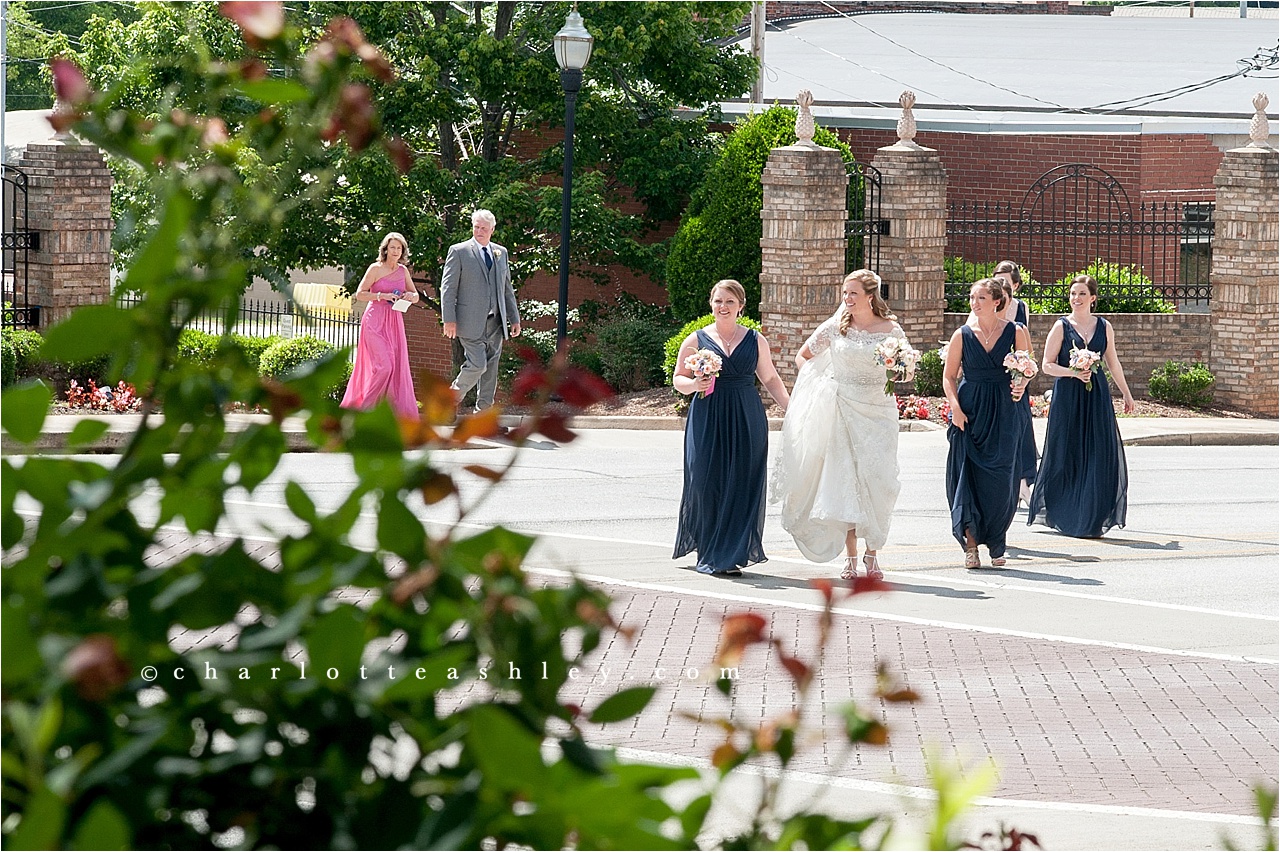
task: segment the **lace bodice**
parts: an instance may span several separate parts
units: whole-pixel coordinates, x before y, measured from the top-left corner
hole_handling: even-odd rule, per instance
[[[875,349],[889,335],[900,337],[906,336],[897,322],[889,332],[865,332],[850,328],[844,336],[840,334],[838,320],[832,318],[823,323],[808,340],[809,350],[816,356],[830,348],[833,376],[841,386],[853,386],[859,389],[872,388],[882,394],[886,378],[884,367],[876,362]]]

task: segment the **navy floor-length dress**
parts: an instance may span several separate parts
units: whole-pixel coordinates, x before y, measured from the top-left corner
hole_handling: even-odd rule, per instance
[[[1114,526],[1124,527],[1127,509],[1127,464],[1107,380],[1100,361],[1092,377],[1092,391],[1076,378],[1058,377],[1054,386],[1042,458],[1029,509],[1028,523],[1041,523],[1073,537],[1096,538]],[[1108,340],[1106,319],[1098,317],[1092,339],[1086,343],[1066,318],[1062,318],[1063,339],[1056,363],[1068,367],[1071,347],[1086,348],[1105,355]]]
[[[762,542],[764,520],[768,438],[768,423],[756,383],[758,336],[751,329],[729,356],[703,331],[697,331],[697,345],[720,354],[723,364],[710,396],[692,395],[685,428],[683,492],[673,559],[697,551],[699,565],[706,565],[718,572],[730,571],[766,560]]]
[[[1031,394],[1027,391],[1018,404],[1026,409],[1026,413],[1020,453],[1020,471],[1019,478],[1033,484],[1037,470],[1037,453],[1031,415]],[[1029,328],[1028,321],[1028,313],[1026,305],[1022,300],[1015,300],[1016,304],[1015,321]]]
[[[1009,322],[989,353],[985,350],[971,327],[962,325],[961,333],[963,378],[958,388],[958,401],[967,418],[965,430],[949,425],[946,484],[953,534],[962,547],[966,546],[965,530],[969,531],[977,542],[988,547],[992,558],[1003,556],[1006,548],[1006,534],[1016,512],[1021,469],[1020,452],[1024,431],[1023,414],[1029,419],[1029,411],[1012,401],[1010,375],[1001,363],[1016,342],[1016,324]]]

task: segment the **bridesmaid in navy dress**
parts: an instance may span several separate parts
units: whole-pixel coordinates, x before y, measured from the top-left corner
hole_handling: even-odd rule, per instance
[[[949,446],[946,483],[953,534],[965,550],[965,568],[980,568],[978,545],[987,545],[993,568],[1005,566],[1006,535],[1018,506],[1019,452],[1024,432],[1019,401],[1025,388],[1013,387],[1002,358],[1015,348],[1029,351],[1030,343],[1026,328],[1002,318],[1007,299],[1000,282],[989,277],[973,284],[969,300],[977,322],[963,325],[952,335],[943,373],[944,391],[951,407],[952,421],[948,431]]]
[[[1030,394],[1024,394],[1019,404],[1025,408],[1024,430],[1020,450],[1019,462],[1020,474],[1019,496],[1022,501],[1029,503],[1032,485],[1035,481],[1037,468],[1037,453],[1031,417]],[[1023,283],[1019,264],[1010,260],[999,261],[991,277],[1002,282],[1010,303],[1004,314],[1004,318],[1021,324],[1029,330],[1029,318],[1028,307],[1023,300],[1016,298],[1016,293]]]
[[[757,377],[784,411],[790,398],[771,358],[769,344],[763,336],[737,323],[745,307],[746,291],[736,280],[722,280],[712,288],[710,300],[714,323],[688,336],[681,346],[672,384],[681,394],[693,394],[685,427],[683,492],[673,559],[697,551],[697,572],[720,576],[740,576],[742,567],[766,560],[761,539],[764,521],[768,439],[768,423],[756,384]],[[684,361],[700,348],[719,354],[723,365],[717,378],[694,376]]]
[[[1127,465],[1106,376],[1099,365],[1090,373],[1069,368],[1071,348],[1089,349],[1100,354],[1123,397],[1124,412],[1132,412],[1135,406],[1116,351],[1113,326],[1092,312],[1097,298],[1097,284],[1091,276],[1081,275],[1073,279],[1070,291],[1071,315],[1054,324],[1046,340],[1041,371],[1056,377],[1047,427],[1042,461],[1031,500],[1027,523],[1042,523],[1072,537],[1091,538],[1100,536],[1113,526],[1124,527],[1127,507]]]

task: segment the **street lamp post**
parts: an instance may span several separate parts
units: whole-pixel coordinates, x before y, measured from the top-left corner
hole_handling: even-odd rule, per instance
[[[561,71],[561,81],[565,94],[565,130],[561,236],[557,325],[557,348],[565,347],[567,338],[567,314],[570,238],[570,217],[573,159],[574,121],[577,95],[581,87],[584,68],[590,57],[593,40],[576,8],[575,1],[564,25],[554,38],[555,55]]]

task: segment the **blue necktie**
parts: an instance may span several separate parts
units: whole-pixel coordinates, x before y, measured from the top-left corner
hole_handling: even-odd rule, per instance
[[[488,247],[484,246],[482,250],[486,266],[487,269],[492,270],[493,266],[493,260],[490,254]]]

